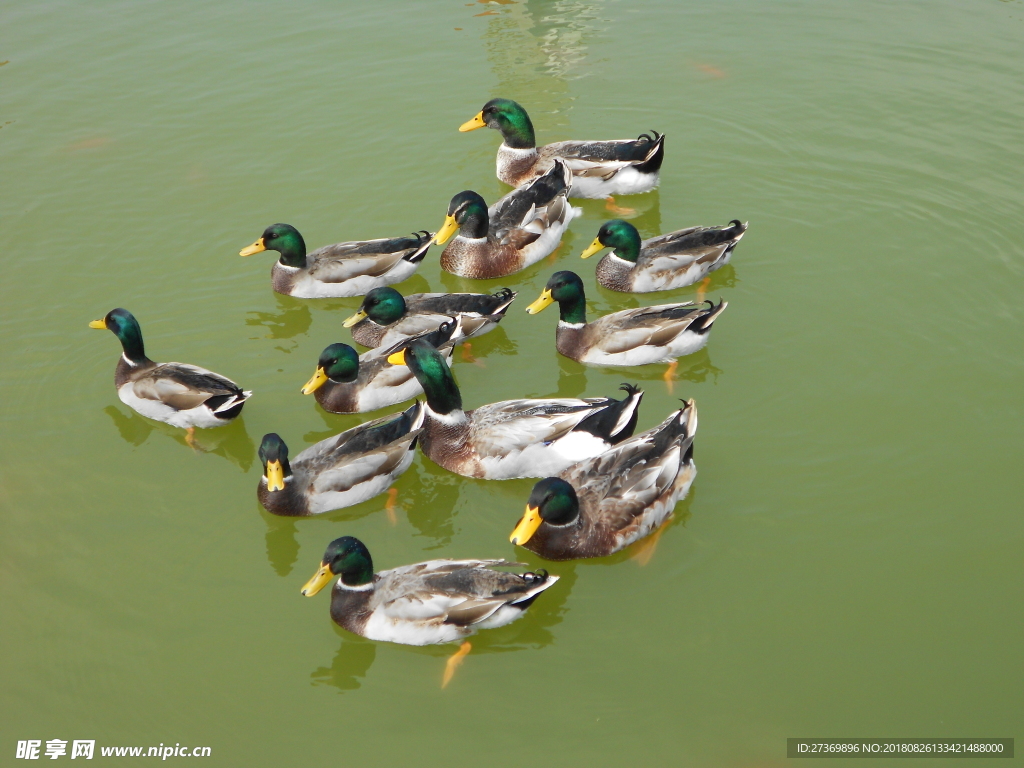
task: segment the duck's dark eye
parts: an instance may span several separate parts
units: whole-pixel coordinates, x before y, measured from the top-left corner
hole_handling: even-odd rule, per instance
[[[276,238],[278,236],[277,233],[271,233],[266,236],[268,240]]]

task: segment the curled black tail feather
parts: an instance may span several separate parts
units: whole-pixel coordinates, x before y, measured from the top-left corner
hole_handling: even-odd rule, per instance
[[[660,170],[664,157],[664,135],[653,131],[655,139],[650,139],[646,134],[642,134],[642,138],[646,137],[648,141],[654,141],[656,145],[654,152],[642,163],[635,166],[636,170],[645,173],[654,173]]]

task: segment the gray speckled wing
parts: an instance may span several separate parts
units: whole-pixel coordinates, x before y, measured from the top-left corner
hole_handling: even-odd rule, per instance
[[[409,249],[403,249],[392,252],[381,252],[382,245],[394,242],[387,240],[341,243],[323,247],[311,253],[307,260],[310,275],[319,281],[327,283],[339,283],[362,275],[377,276],[385,274],[395,267]]]
[[[586,329],[588,337],[593,339],[592,346],[609,354],[621,353],[645,345],[664,346],[689,327],[701,315],[701,308],[690,302],[627,310],[607,315],[589,324]]]
[[[518,565],[501,560],[434,560],[380,572],[369,605],[370,610],[381,610],[389,619],[401,621],[445,621],[454,610],[458,616],[460,607],[463,614],[457,624],[474,623],[487,617],[501,606],[515,598],[515,586],[522,585],[524,594],[530,589],[519,575],[490,570],[496,566],[509,566]]]
[[[145,399],[160,401],[178,410],[189,410],[202,404],[212,397],[218,395],[242,395],[240,388],[232,381],[211,371],[193,365],[170,362],[158,365],[148,371],[133,382],[132,388],[136,396]]]
[[[469,442],[481,457],[503,457],[511,452],[521,450],[531,445],[554,441],[566,435],[590,414],[605,407],[603,400],[597,403],[573,399],[528,400],[524,399],[506,401],[485,405],[469,412],[470,422]]]

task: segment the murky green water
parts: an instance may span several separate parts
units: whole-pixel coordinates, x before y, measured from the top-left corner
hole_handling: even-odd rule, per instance
[[[1024,264],[1021,249],[1024,2],[514,2],[242,4],[14,2],[6,7],[0,43],[0,229],[4,250],[0,435],[2,460],[0,763],[25,739],[95,739],[98,745],[208,744],[213,765],[634,765],[783,766],[786,736],[1021,736],[1021,418]],[[626,137],[654,128],[669,135],[660,192],[628,200],[642,234],[744,218],[751,231],[709,290],[731,302],[705,350],[682,362],[676,393],[669,394],[655,369],[587,370],[554,354],[554,313],[524,314],[556,265],[583,274],[592,314],[663,300],[596,289],[592,263],[575,258],[608,216],[601,201],[586,201],[558,257],[504,281],[469,282],[439,272],[437,248],[402,290],[490,290],[509,284],[522,294],[501,329],[473,343],[475,360],[455,364],[468,406],[522,395],[610,395],[622,380],[646,385],[640,428],[656,424],[684,395],[699,402],[698,481],[646,567],[627,556],[551,568],[564,577],[519,623],[480,636],[449,689],[439,689],[446,648],[416,649],[355,639],[329,622],[327,597],[298,596],[330,539],[348,533],[365,540],[380,568],[441,556],[519,557],[507,540],[533,481],[481,482],[451,476],[420,457],[401,481],[397,524],[390,526],[380,498],[318,519],[287,521],[264,514],[255,500],[260,436],[276,430],[296,449],[361,421],[322,413],[298,392],[326,344],[350,339],[340,322],[359,302],[281,299],[269,290],[270,258],[235,255],[276,220],[295,224],[311,245],[439,227],[450,195],[471,186],[491,202],[506,189],[492,176],[497,135],[455,129],[497,94],[526,104],[542,140]],[[180,432],[142,419],[120,404],[111,384],[118,343],[85,325],[117,305],[139,316],[151,357],[208,365],[256,391],[237,424],[200,435],[209,454],[192,453]]]

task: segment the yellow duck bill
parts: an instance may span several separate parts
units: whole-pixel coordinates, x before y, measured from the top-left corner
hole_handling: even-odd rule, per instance
[[[581,255],[581,259],[586,259],[593,255],[605,247],[600,241],[599,239],[595,238],[594,240]]]
[[[387,360],[388,364],[404,366],[406,365],[405,356],[405,348],[388,356]]]
[[[302,387],[301,392],[302,394],[307,395],[312,394],[328,381],[328,377],[322,367],[318,367],[312,378]]]
[[[285,486],[283,470],[280,461],[274,460],[267,463],[266,472],[267,485],[268,491],[284,490]]]
[[[345,320],[342,327],[350,328],[368,317],[366,313],[362,310],[360,310]]]
[[[533,536],[543,521],[538,508],[527,505],[524,515],[515,528],[510,537],[510,542],[514,545],[524,546]]]
[[[253,255],[266,250],[263,237],[261,237],[256,242],[240,251],[239,255],[244,257]]]
[[[322,564],[315,575],[302,587],[301,592],[303,596],[311,597],[315,595],[320,591],[332,580],[333,575],[328,564]]]
[[[532,314],[537,314],[543,310],[554,302],[550,289],[545,289],[538,298],[526,308],[527,313]]]
[[[446,217],[443,225],[434,237],[434,243],[438,245],[444,245],[450,237],[458,231],[459,226],[454,217],[450,215]]]
[[[474,117],[459,126],[459,132],[467,132],[481,128],[486,126],[483,116],[482,111],[477,113]]]
[[[104,319],[97,320],[91,321],[88,324],[90,328],[97,329],[106,329],[106,323]]]

